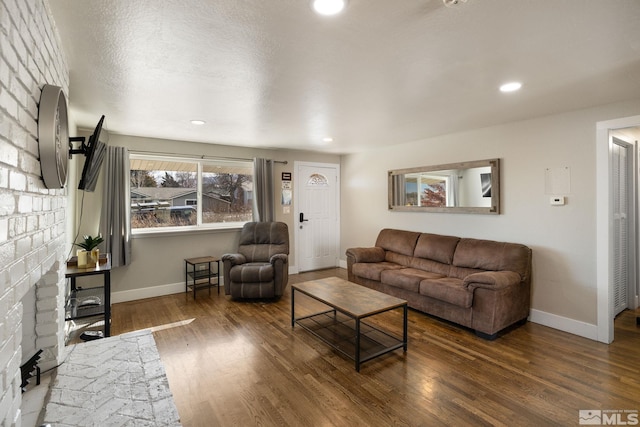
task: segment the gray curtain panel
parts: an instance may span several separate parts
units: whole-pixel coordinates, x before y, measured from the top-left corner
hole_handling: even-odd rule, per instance
[[[100,230],[105,240],[105,251],[111,254],[112,267],[124,266],[131,262],[131,236],[129,199],[130,173],[129,153],[126,147],[116,147],[108,146],[104,164],[104,186]]]
[[[255,158],[254,161],[254,210],[253,214],[255,222],[271,222],[275,220],[274,184],[273,173],[273,162],[267,159]]]

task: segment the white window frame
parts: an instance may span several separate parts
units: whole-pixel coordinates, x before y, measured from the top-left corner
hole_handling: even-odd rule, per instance
[[[143,160],[193,163],[197,165],[197,189],[196,210],[197,216],[196,225],[190,226],[170,226],[166,227],[132,228],[131,230],[132,236],[143,237],[141,236],[155,235],[182,234],[206,231],[219,230],[239,229],[243,227],[245,223],[254,220],[217,223],[203,223],[202,218],[202,186],[203,164],[237,163],[240,162],[251,166],[253,171],[253,161],[249,160],[230,160],[222,158],[197,158],[152,154],[130,153],[130,160]],[[130,191],[128,197],[128,205],[131,205]]]

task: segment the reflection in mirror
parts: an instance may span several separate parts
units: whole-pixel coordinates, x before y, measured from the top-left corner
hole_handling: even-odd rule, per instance
[[[498,214],[500,205],[499,196],[499,159],[486,160],[395,170],[389,171],[389,210],[408,211],[447,212]]]

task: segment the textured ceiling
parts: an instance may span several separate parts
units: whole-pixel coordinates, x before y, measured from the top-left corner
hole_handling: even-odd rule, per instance
[[[344,153],[640,97],[640,0],[469,0],[449,9],[439,0],[351,0],[341,16],[323,17],[313,14],[309,0],[48,0],[70,65],[70,110],[80,126],[92,128],[101,114],[106,114],[105,127],[112,133],[243,146],[297,149]],[[525,85],[518,93],[504,94],[497,91],[501,82],[520,80]],[[206,120],[203,126],[190,125],[190,119]],[[335,138],[330,144],[321,142],[326,135]]]

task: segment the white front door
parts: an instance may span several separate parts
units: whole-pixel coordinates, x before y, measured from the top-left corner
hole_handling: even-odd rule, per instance
[[[339,164],[328,164],[295,162],[295,217],[296,261],[299,271],[307,271],[338,266],[339,230]]]

